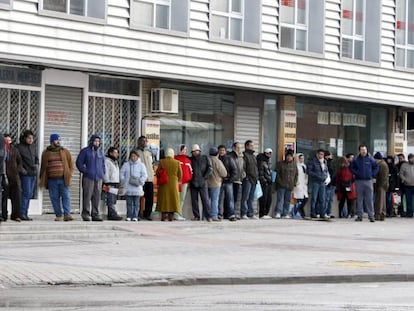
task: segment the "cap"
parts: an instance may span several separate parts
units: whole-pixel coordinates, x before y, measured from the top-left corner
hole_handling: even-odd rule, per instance
[[[374,159],[383,159],[383,157],[381,153],[380,152],[376,152],[374,156]]]
[[[193,144],[192,147],[191,151],[193,152],[194,151],[201,151],[199,145],[197,144]]]
[[[209,155],[216,156],[218,153],[218,149],[215,147],[211,147],[209,150]]]
[[[273,152],[271,148],[267,148],[263,151],[266,153],[272,153]]]
[[[50,137],[50,143],[52,144],[55,140],[59,140],[60,139],[60,135],[58,134],[51,134]]]

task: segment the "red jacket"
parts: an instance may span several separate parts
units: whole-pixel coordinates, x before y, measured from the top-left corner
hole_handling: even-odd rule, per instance
[[[337,172],[336,178],[336,182],[337,196],[338,200],[341,200],[342,196],[346,195],[348,199],[356,199],[357,196],[356,191],[354,179],[354,175],[352,173],[349,168],[349,166],[345,166],[347,167],[341,167]],[[348,192],[345,190],[345,186],[348,186],[349,185],[351,190],[352,191]]]
[[[181,183],[184,184],[188,183],[191,181],[192,177],[192,168],[190,159],[185,155],[182,154],[174,156],[176,157],[174,158],[179,161],[182,169],[182,176]]]

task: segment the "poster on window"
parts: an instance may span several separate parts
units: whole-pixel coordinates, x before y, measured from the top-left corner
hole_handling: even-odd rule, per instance
[[[329,124],[329,112],[325,111],[318,111],[318,118],[317,123],[320,124]]]
[[[333,125],[341,125],[342,123],[342,114],[337,112],[330,112],[330,124]]]
[[[374,149],[373,154],[380,152],[383,156],[387,154],[387,140],[379,139],[374,139]]]
[[[402,133],[393,133],[393,147],[395,156],[397,154],[404,153],[404,134]]]
[[[147,147],[151,152],[155,161],[158,161],[160,156],[160,120],[158,119],[143,119],[142,122],[142,135],[146,137],[148,141]]]

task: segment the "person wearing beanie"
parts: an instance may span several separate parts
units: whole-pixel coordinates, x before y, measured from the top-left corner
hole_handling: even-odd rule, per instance
[[[220,220],[218,216],[219,212],[219,197],[223,179],[227,176],[227,171],[222,161],[218,157],[218,148],[212,146],[209,151],[209,159],[212,166],[212,172],[209,176],[207,182],[210,201],[211,213],[211,217],[213,221],[218,221]]]
[[[387,163],[383,160],[383,156],[380,152],[376,152],[374,157],[379,167],[379,173],[375,176],[374,191],[375,198],[374,201],[374,206],[375,220],[385,221],[386,211],[386,192],[389,186],[389,169]]]
[[[43,152],[41,158],[40,176],[39,185],[42,188],[48,189],[51,202],[56,216],[55,221],[70,221],[74,219],[71,215],[70,196],[69,187],[70,187],[74,169],[74,165],[72,157],[68,149],[61,146],[60,136],[57,134],[52,134],[50,137],[50,144]]]
[[[374,159],[378,160],[382,160],[383,158],[382,154],[380,152],[376,152],[374,155]],[[377,162],[378,164],[378,161]]]

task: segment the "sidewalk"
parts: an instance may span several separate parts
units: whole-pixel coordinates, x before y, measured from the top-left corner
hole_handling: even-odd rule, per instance
[[[380,222],[370,223],[364,219],[363,223],[350,220],[337,220],[330,222],[294,220],[246,220],[234,222],[225,221],[218,223],[196,222],[189,221],[177,222],[141,221],[137,223],[105,221],[101,223],[84,223],[78,219],[69,223],[55,223],[49,216],[39,216],[32,222],[13,223],[9,222],[0,224],[0,235],[15,233],[20,240],[0,241],[0,287],[60,285],[127,285],[140,286],[163,285],[305,283],[325,282],[414,281],[414,244],[412,238],[414,220],[395,218]],[[42,239],[23,238],[22,232],[36,234],[36,230],[43,232]],[[113,228],[115,235],[106,234]],[[90,233],[86,235],[79,234],[86,230]]]

